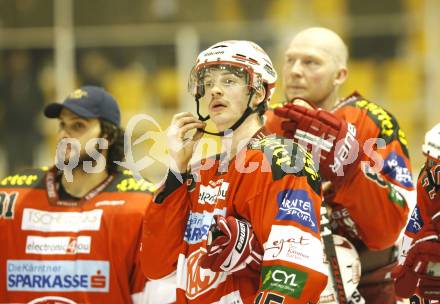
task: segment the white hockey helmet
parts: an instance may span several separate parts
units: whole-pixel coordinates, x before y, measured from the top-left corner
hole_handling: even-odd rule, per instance
[[[346,238],[339,235],[333,234],[334,243],[342,278],[345,293],[348,299],[355,291],[359,283],[361,275],[361,266],[359,256],[353,244],[346,239]],[[329,274],[329,279],[326,287],[322,293],[321,292],[319,303],[324,304],[337,303],[337,295],[330,278],[331,274]],[[326,262],[327,266],[328,262]]]
[[[425,134],[425,140],[423,145],[422,146],[422,150],[425,155],[430,159],[435,161],[436,162],[440,162],[440,123],[436,125]]]
[[[196,96],[203,96],[204,93],[202,84],[200,82],[200,78],[203,74],[203,70],[208,67],[218,65],[235,67],[247,73],[248,79],[248,84],[249,88],[258,89],[263,83],[266,89],[265,101],[269,101],[274,92],[277,75],[272,63],[269,57],[263,49],[254,42],[242,40],[230,40],[217,43],[202,51],[197,58],[196,63],[192,70],[188,85],[190,93]]]

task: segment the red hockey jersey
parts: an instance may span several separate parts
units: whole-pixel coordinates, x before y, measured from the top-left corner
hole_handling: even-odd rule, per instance
[[[440,192],[428,181],[428,177],[425,168],[422,168],[419,175],[417,183],[417,203],[411,214],[411,216],[405,230],[399,255],[399,260],[398,262],[401,266],[405,260],[407,252],[412,244],[413,240],[423,227],[423,226],[431,221],[431,217],[428,212],[428,208],[434,204],[440,204]],[[422,303],[422,301],[416,294],[411,300],[415,303],[419,302]],[[436,303],[435,301],[423,300],[425,304]]]
[[[337,116],[352,124],[356,127],[356,136],[360,149],[364,149],[365,153],[363,160],[359,163],[359,169],[340,186],[335,193],[325,198],[332,208],[331,218],[333,232],[346,237],[353,243],[359,253],[362,266],[362,273],[359,290],[364,297],[367,303],[395,303],[394,289],[389,273],[395,258],[395,249],[394,245],[406,223],[409,210],[408,205],[414,204],[414,190],[406,138],[394,117],[388,112],[378,105],[365,99],[355,92],[340,103],[331,111]],[[272,132],[279,134],[283,134],[281,127],[282,118],[276,117],[272,111],[267,111],[265,127]],[[379,148],[376,143],[381,144],[376,139],[382,142],[383,146]]]
[[[335,115],[356,126],[357,130],[356,137],[359,143],[359,148],[364,150],[366,154],[356,174],[340,188],[332,199],[334,204],[332,215],[336,232],[347,237],[356,243],[356,240],[361,240],[368,248],[378,250],[392,246],[405,226],[409,210],[405,199],[408,193],[414,190],[406,138],[394,117],[378,105],[366,100],[359,93],[354,93],[343,101],[332,111]],[[268,111],[265,125],[270,132],[282,134],[281,119],[275,116],[272,111]],[[381,148],[375,147],[376,138],[383,139],[385,146]],[[382,159],[383,165],[379,173],[372,169],[376,163],[380,163]]]
[[[320,178],[315,170],[310,155],[291,141],[273,136],[267,137],[261,135],[257,138],[252,139],[247,148],[231,160],[225,160],[224,154],[202,161],[203,168],[194,168],[180,181],[171,171],[163,187],[147,210],[144,223],[143,244],[142,259],[143,269],[148,278],[156,279],[177,271],[177,303],[221,303],[225,304],[240,303],[315,303],[326,284],[327,271],[323,263],[322,245],[320,241],[320,223],[321,187]],[[214,272],[200,267],[198,261],[206,251],[207,233],[215,214],[229,215],[247,220],[253,227],[256,238],[264,247],[264,255],[261,273],[249,276],[240,276],[225,272]],[[296,160],[299,167],[294,166]]]
[[[131,175],[123,173],[112,175],[100,185],[79,201],[63,201],[53,202],[49,200],[55,190],[56,171],[31,170],[25,173],[6,177],[0,183],[0,243],[2,247],[0,251],[0,303],[131,303],[131,295],[141,292],[147,280],[140,269],[139,258],[139,251],[142,221],[145,210],[151,199],[152,184],[145,181],[136,181]]]

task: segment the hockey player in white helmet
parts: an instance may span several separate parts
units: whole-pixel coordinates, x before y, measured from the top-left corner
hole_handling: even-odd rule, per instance
[[[417,204],[412,213],[411,218],[406,228],[399,260],[399,264],[395,269],[393,273],[397,294],[402,297],[407,298],[411,297],[411,303],[429,303],[429,300],[437,300],[436,304],[440,298],[440,124],[438,124],[425,134],[425,141],[422,147],[422,151],[426,157],[426,162],[419,175],[417,186]]]
[[[211,98],[210,93],[213,84],[209,75],[211,71],[216,70],[238,76],[243,78],[244,82],[239,84],[228,78],[223,79],[225,87],[234,88],[232,87],[243,86],[247,88],[247,104],[244,113],[233,113],[239,118],[231,125],[226,127],[230,130],[235,131],[252,113],[257,113],[262,116],[267,108],[267,104],[271,97],[275,89],[275,83],[277,76],[270,59],[266,53],[257,44],[247,41],[231,41],[219,42],[199,54],[195,65],[191,73],[188,85],[188,89],[195,99],[197,107],[197,113],[199,120],[204,122],[211,118],[216,120],[216,114],[205,114]],[[262,89],[264,89],[263,101],[254,106],[250,103],[255,94]],[[224,131],[214,132],[203,130],[204,133],[220,136],[224,136]]]
[[[175,114],[168,132],[168,144],[171,166],[168,176],[145,215],[143,238],[143,245],[150,248],[142,253],[142,261],[146,276],[151,279],[159,279],[176,272],[177,278],[177,303],[316,303],[327,282],[327,270],[323,263],[323,250],[319,234],[320,207],[322,200],[320,178],[314,167],[311,155],[290,140],[275,136],[266,135],[261,117],[272,94],[276,79],[276,73],[268,56],[258,45],[249,41],[222,41],[210,47],[199,55],[191,74],[189,87],[196,100],[198,117],[188,112]],[[204,159],[203,163],[211,162],[211,166],[195,167],[189,164],[194,148],[204,132],[220,136],[228,135],[229,144],[222,147],[223,152],[215,157]],[[209,119],[213,122],[218,132],[205,131],[205,122]],[[295,170],[289,171],[282,169],[294,164],[297,158],[302,165]],[[190,131],[197,131],[191,138],[185,138]]]

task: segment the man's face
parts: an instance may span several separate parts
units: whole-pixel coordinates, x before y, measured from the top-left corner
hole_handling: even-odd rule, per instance
[[[79,152],[79,160],[85,160],[90,158],[85,149],[86,144],[92,139],[100,137],[101,129],[99,120],[95,118],[89,119],[82,118],[67,109],[63,109],[60,114],[59,119],[58,138],[58,142],[64,139],[71,138],[79,141],[80,145],[80,151],[77,151],[69,145],[67,148],[65,156],[65,162],[74,157],[76,158]]]
[[[301,43],[294,40],[290,45],[285,54],[283,70],[284,89],[286,100],[291,101],[296,97],[302,98],[315,103],[318,106],[324,102],[336,89],[336,85],[335,80],[338,73],[338,68],[334,59],[327,51],[312,43]]]
[[[204,74],[203,83],[205,93],[201,100],[208,108],[207,110],[211,119],[215,124],[219,131],[223,131],[232,126],[242,115],[246,108],[249,96],[248,95],[249,90],[244,75],[239,75],[228,70],[211,68]]]

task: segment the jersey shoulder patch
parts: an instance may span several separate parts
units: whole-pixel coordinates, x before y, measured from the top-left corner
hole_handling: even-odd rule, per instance
[[[42,168],[27,169],[19,173],[7,176],[0,180],[0,188],[44,188],[44,177],[48,169],[47,167],[40,167]]]
[[[124,170],[117,173],[115,180],[111,184],[107,189],[107,191],[112,192],[146,192],[152,194],[157,190],[157,186],[154,184],[143,178],[139,179],[133,176],[132,172],[129,170]]]
[[[370,119],[372,120],[379,130],[379,137],[385,140],[386,144],[390,144],[393,140],[397,140],[399,142],[406,157],[409,157],[406,135],[400,128],[398,123],[395,117],[381,106],[373,102],[369,101],[365,99],[359,95],[358,98],[353,98],[345,103],[345,105],[354,107],[359,109],[365,111]]]
[[[289,139],[272,134],[258,139],[253,139],[248,145],[248,150],[258,150],[262,151],[271,167],[272,177],[275,181],[280,179],[287,175],[292,174],[296,176],[305,176],[312,189],[319,195],[321,191],[321,179],[319,174],[315,167],[311,154],[309,153],[302,147],[293,141]]]

